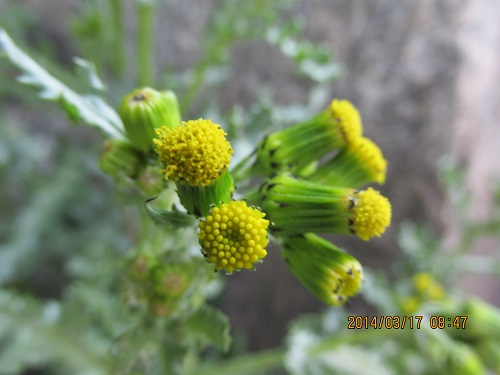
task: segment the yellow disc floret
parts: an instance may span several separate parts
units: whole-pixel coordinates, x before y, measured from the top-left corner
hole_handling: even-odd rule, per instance
[[[253,270],[254,264],[264,258],[267,254],[265,248],[268,243],[267,229],[270,221],[264,219],[265,214],[256,208],[247,206],[245,201],[232,201],[223,204],[218,207],[213,207],[210,213],[204,220],[199,222],[199,241],[207,261],[215,264],[216,271],[223,268],[229,273],[245,268]]]
[[[442,299],[445,293],[444,289],[440,283],[436,281],[430,273],[423,272],[415,274],[412,278],[412,282],[416,291],[418,295],[428,298],[432,300],[437,300]]]
[[[390,224],[391,220],[391,205],[388,199],[372,188],[366,190],[354,193],[353,218],[352,228],[357,236],[364,240],[367,240],[375,236],[380,236]]]
[[[336,99],[331,102],[330,107],[331,117],[338,121],[347,143],[348,142],[351,142],[362,135],[362,126],[361,117],[358,111],[352,104],[352,103],[346,100],[336,100]]]
[[[355,259],[350,260],[345,260],[343,267],[336,271],[337,273],[337,280],[335,280],[338,284],[338,290],[337,294],[341,297],[345,298],[356,294],[359,290],[361,286],[363,279],[363,271],[360,263]]]
[[[360,137],[352,142],[351,147],[352,152],[355,152],[357,156],[363,164],[364,169],[370,172],[374,181],[381,185],[385,183],[386,172],[387,168],[387,162],[382,153],[381,149],[371,140],[365,137]]]
[[[200,119],[184,122],[180,126],[170,129],[164,126],[156,130],[158,138],[154,140],[159,158],[165,167],[165,179],[184,182],[192,186],[207,186],[213,182],[228,168],[232,151],[230,143],[225,139],[226,134],[219,125],[215,124],[209,120]]]

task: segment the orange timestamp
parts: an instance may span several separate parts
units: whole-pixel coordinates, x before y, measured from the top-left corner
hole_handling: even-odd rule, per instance
[[[348,323],[347,328],[350,329],[406,329],[420,329],[423,321],[424,321],[424,316],[419,315],[405,316],[387,316],[383,315],[379,316],[352,316],[352,315],[347,318]],[[436,315],[429,316],[428,324],[431,329],[441,329],[448,328],[465,329],[468,316],[460,316],[448,317]]]

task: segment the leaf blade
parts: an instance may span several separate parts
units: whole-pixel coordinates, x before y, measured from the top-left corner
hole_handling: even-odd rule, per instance
[[[109,136],[113,138],[124,138],[124,127],[117,113],[109,105],[96,95],[80,95],[68,87],[51,75],[36,62],[19,48],[15,44],[6,32],[6,31],[0,28],[0,53],[5,57],[22,72],[18,78],[19,82],[33,87],[39,90],[39,97],[45,100],[57,102],[72,120],[80,120],[92,126],[99,128]],[[96,90],[102,90],[102,82],[91,71],[91,64],[81,59],[77,59],[76,62],[79,67],[87,71],[88,78],[93,81],[89,84]]]

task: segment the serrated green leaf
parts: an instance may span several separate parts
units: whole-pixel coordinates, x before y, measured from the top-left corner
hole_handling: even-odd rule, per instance
[[[6,32],[0,28],[0,53],[4,55],[9,61],[20,69],[23,73],[17,78],[20,82],[40,90],[39,95],[42,99],[57,102],[72,120],[80,120],[92,126],[99,128],[113,138],[124,138],[124,130],[123,125],[117,113],[106,103],[99,97],[93,94],[83,95],[77,93],[69,88],[46,71],[30,57],[18,48]],[[76,62],[79,67],[81,72],[83,71],[87,77],[88,83],[94,91],[102,91],[103,86],[101,81],[97,77],[93,69],[92,64],[88,63],[78,58]]]
[[[89,89],[98,93],[102,93],[107,89],[97,74],[96,69],[94,64],[81,58],[75,57],[74,62],[78,69],[77,71],[82,81],[87,85]]]
[[[151,198],[146,203],[146,210],[148,214],[155,223],[155,224],[160,225],[168,226],[174,229],[177,229],[187,227],[194,226],[196,219],[192,216],[180,211],[173,204],[171,210],[165,210],[156,206],[155,203],[156,198]]]
[[[226,353],[231,344],[230,327],[229,319],[220,310],[208,305],[204,305],[187,319],[186,327],[195,336],[196,336],[206,343],[212,344],[222,351]]]

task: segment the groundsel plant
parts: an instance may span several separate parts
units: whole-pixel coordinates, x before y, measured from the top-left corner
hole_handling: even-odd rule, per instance
[[[74,117],[104,130],[108,136],[100,160],[100,167],[118,181],[127,180],[152,201],[164,201],[153,209],[149,206],[148,212],[152,219],[176,226],[197,225],[200,255],[216,270],[230,274],[245,269],[252,270],[265,259],[270,240],[282,246],[283,258],[300,281],[325,303],[336,306],[343,304],[361,288],[363,277],[362,267],[357,260],[320,237],[316,234],[337,233],[353,235],[365,240],[382,235],[391,222],[391,205],[389,200],[371,187],[364,189],[367,184],[384,183],[387,163],[377,145],[364,136],[360,113],[350,101],[335,98],[324,110],[307,120],[278,131],[265,134],[250,155],[234,167],[231,163],[232,147],[222,126],[208,119],[182,119],[176,94],[168,90],[158,91],[149,87],[139,88],[124,96],[116,115],[113,109],[97,97],[81,97],[45,73],[35,62],[18,50],[6,34],[0,34],[3,47],[25,73],[23,80],[43,89],[46,97],[58,96],[59,100]],[[138,264],[145,261],[142,253],[134,262],[136,277]],[[235,197],[234,193],[239,183],[246,188]],[[156,268],[145,263],[143,273]],[[259,182],[256,186],[245,181],[257,178]],[[89,64],[86,72],[96,77]],[[107,114],[100,117],[95,112]]]
[[[162,114],[161,107],[165,111],[176,111],[175,96],[170,93],[167,97],[148,88],[143,88],[126,97],[121,107],[121,116],[132,153],[141,153],[147,164],[154,164],[156,157],[160,164],[157,172],[164,175],[166,190],[168,183],[175,183],[177,195],[187,214],[198,218],[198,235],[202,254],[207,262],[214,264],[216,272],[223,269],[229,274],[244,269],[252,269],[265,258],[269,231],[278,243],[302,243],[302,246],[288,246],[289,258],[305,259],[290,266],[299,279],[315,294],[322,295],[326,292],[321,283],[329,285],[328,278],[333,279],[337,286],[326,288],[332,296],[321,300],[333,305],[341,305],[361,287],[362,269],[357,261],[324,241],[317,241],[312,233],[341,233],[355,235],[364,240],[381,235],[390,224],[391,208],[389,201],[374,189],[358,190],[362,184],[385,180],[386,162],[379,148],[372,142],[362,138],[361,118],[355,107],[347,100],[333,100],[327,109],[307,121],[267,135],[250,156],[254,161],[244,160],[240,162],[247,170],[236,167],[239,181],[256,176],[263,177],[264,181],[253,193],[238,192],[245,200],[234,200],[235,185],[231,173],[231,155],[233,151],[222,127],[208,119],[187,120],[176,124],[164,119],[179,118],[179,114]],[[324,275],[314,271],[331,261]],[[319,176],[322,182],[308,181],[308,176]],[[156,134],[154,139],[149,138],[154,127]],[[308,276],[319,279],[308,283]],[[156,155],[148,148],[153,143]],[[338,166],[339,172],[329,171]],[[343,179],[343,171],[350,176]],[[300,177],[290,177],[294,172]],[[142,145],[141,150],[133,145]],[[347,187],[347,180],[353,184]],[[290,239],[298,236],[298,241]]]
[[[140,87],[123,96],[120,105],[113,109],[102,97],[103,87],[92,64],[82,60],[75,60],[89,92],[82,95],[53,77],[14,44],[6,32],[0,29],[0,52],[23,72],[19,81],[39,89],[43,98],[57,102],[74,122],[81,122],[100,129],[105,137],[99,160],[99,167],[112,177],[121,191],[134,193],[135,201],[144,211],[136,244],[124,257],[119,286],[113,279],[113,299],[107,302],[107,316],[124,315],[119,319],[108,319],[109,329],[94,335],[107,338],[114,353],[103,357],[102,347],[77,342],[76,348],[89,346],[88,361],[83,363],[77,356],[64,355],[62,361],[69,367],[102,373],[102,369],[113,368],[113,373],[152,373],[156,357],[163,374],[195,371],[197,363],[185,359],[209,343],[226,352],[230,344],[228,319],[219,311],[203,302],[219,289],[216,275],[250,271],[263,267],[272,241],[279,247],[285,263],[300,282],[325,304],[339,307],[358,293],[363,284],[363,271],[361,263],[347,252],[322,238],[320,234],[346,234],[356,236],[365,241],[382,235],[391,222],[391,206],[389,200],[367,184],[384,184],[387,164],[378,145],[364,137],[360,114],[352,103],[343,99],[333,99],[324,110],[308,119],[284,129],[264,134],[249,155],[234,166],[231,159],[234,151],[223,126],[207,118],[183,118],[176,93],[162,88]],[[99,305],[85,304],[85,299],[77,294],[73,298],[99,315]],[[2,295],[15,319],[15,296]],[[44,355],[53,360],[61,360],[57,349]],[[11,368],[13,374],[20,365],[13,358]],[[168,331],[168,338],[159,335]]]
[[[207,375],[261,373],[281,367],[291,374],[469,374],[500,373],[500,313],[497,307],[454,292],[463,271],[500,273],[497,259],[466,256],[471,244],[483,233],[499,235],[500,213],[489,223],[462,223],[460,247],[450,252],[442,252],[442,241],[411,225],[402,225],[400,246],[404,253],[397,280],[367,269],[353,256],[320,235],[352,235],[364,242],[382,235],[391,222],[391,203],[375,187],[385,183],[387,163],[380,148],[363,134],[362,118],[352,102],[335,98],[314,116],[274,132],[274,120],[266,121],[266,129],[236,164],[232,159],[243,144],[230,125],[199,115],[189,119],[180,111],[176,93],[144,84],[124,96],[116,107],[109,105],[103,97],[104,87],[90,62],[75,59],[85,92],[77,92],[51,75],[13,43],[5,32],[0,29],[0,57],[7,57],[21,72],[20,81],[39,90],[42,98],[59,103],[71,120],[99,128],[105,137],[98,160],[102,170],[112,177],[121,199],[137,210],[135,230],[113,228],[112,237],[134,237],[120,252],[100,238],[110,225],[105,219],[90,223],[81,248],[71,231],[53,224],[58,209],[64,212],[79,199],[85,175],[71,154],[34,198],[33,208],[14,223],[16,240],[0,248],[0,374],[22,374],[34,369],[46,373],[83,374],[158,374]],[[228,317],[210,303],[221,291],[221,280],[231,283],[235,273],[256,270],[248,276],[257,279],[270,251],[281,251],[283,261],[300,283],[329,308],[291,323],[285,346],[243,356],[231,351]],[[37,260],[62,242],[65,270],[71,280],[58,298],[39,300],[29,295],[19,274],[32,275],[18,265]],[[351,316],[341,306],[359,294],[376,309],[377,315]],[[42,233],[43,224],[58,236],[46,246],[31,246]],[[190,102],[201,82],[201,72],[188,90],[179,92],[180,103]],[[23,143],[22,152],[10,152],[17,159],[6,173],[22,165],[30,150]],[[0,127],[2,147],[13,149],[7,133]],[[261,0],[243,3],[261,15]],[[227,1],[234,13],[241,12],[242,3]],[[149,73],[147,59],[141,63],[144,81]],[[86,212],[93,222],[97,209],[90,207]],[[153,1],[139,1],[146,12]],[[234,32],[232,17],[228,17],[227,30]],[[226,51],[219,39],[210,45]],[[452,193],[466,185],[458,180]],[[248,31],[258,32],[250,21]],[[142,26],[151,24],[142,16]],[[455,173],[448,172],[448,178],[454,180]],[[41,142],[31,137],[32,146]]]

